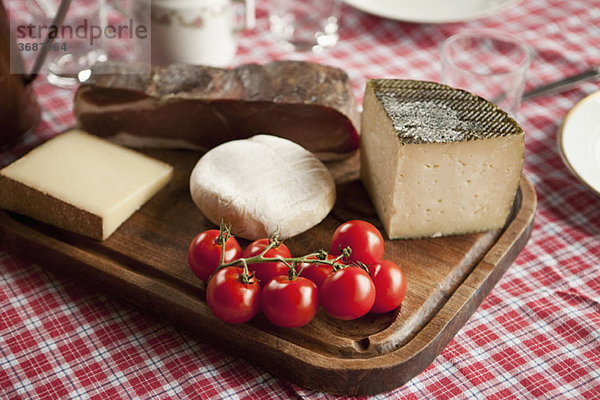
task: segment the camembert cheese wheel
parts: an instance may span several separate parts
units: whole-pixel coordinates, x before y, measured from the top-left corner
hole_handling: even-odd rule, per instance
[[[502,227],[506,222],[519,184],[524,156],[524,134],[518,124],[505,112],[486,100],[462,90],[431,82],[404,80],[380,79],[369,81],[366,86],[361,124],[361,178],[390,239],[432,237],[481,231]]]
[[[278,231],[280,239],[285,239],[304,232],[322,221],[334,206],[336,196],[334,180],[324,164],[311,153],[299,145],[286,139],[268,135],[258,135],[247,139],[227,142],[212,149],[203,156],[194,168],[190,177],[190,191],[194,203],[209,220],[218,225],[222,221],[231,225],[233,235],[252,240],[266,237]]]

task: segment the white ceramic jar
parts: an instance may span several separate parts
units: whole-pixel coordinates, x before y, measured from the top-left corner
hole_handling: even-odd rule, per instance
[[[152,64],[163,65],[173,63],[181,63],[222,67],[228,66],[232,62],[237,50],[237,32],[242,29],[250,29],[254,27],[255,21],[255,11],[254,0],[151,0],[151,58]],[[245,10],[242,27],[238,26],[233,8],[233,2],[239,2],[244,3]]]

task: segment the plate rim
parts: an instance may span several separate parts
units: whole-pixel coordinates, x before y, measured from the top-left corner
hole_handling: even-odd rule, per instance
[[[372,15],[388,19],[413,23],[436,24],[440,24],[462,22],[470,21],[491,15],[495,12],[499,12],[512,5],[516,5],[524,0],[504,0],[501,4],[497,4],[480,11],[467,14],[461,17],[449,18],[440,17],[436,18],[429,18],[420,16],[416,17],[411,17],[405,14],[390,13],[379,10],[372,7],[372,1],[366,0],[341,0],[346,4],[354,8]]]
[[[574,176],[589,189],[599,196],[600,194],[600,187],[595,187],[583,178],[577,170],[569,160],[564,148],[565,127],[569,119],[573,118],[574,113],[583,105],[588,102],[593,101],[596,97],[600,97],[600,91],[596,91],[596,92],[589,94],[578,101],[571,108],[564,117],[557,136],[557,144],[561,158],[563,162]]]

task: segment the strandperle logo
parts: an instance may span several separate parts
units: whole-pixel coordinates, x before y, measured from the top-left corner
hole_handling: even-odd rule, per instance
[[[148,27],[142,24],[135,24],[133,19],[129,19],[127,24],[109,24],[104,27],[94,24],[90,24],[86,18],[80,23],[74,26],[66,24],[60,26],[52,25],[39,25],[33,24],[16,26],[16,39],[33,39],[42,41],[49,37],[52,39],[68,41],[74,39],[86,39],[92,45],[101,38],[114,39],[146,39],[148,36]]]

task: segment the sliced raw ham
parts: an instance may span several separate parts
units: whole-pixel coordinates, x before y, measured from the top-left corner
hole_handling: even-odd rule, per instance
[[[90,78],[80,86],[75,95],[74,111],[80,127],[91,133],[134,147],[153,147],[209,149],[230,140],[247,138],[259,134],[271,134],[294,141],[324,160],[339,159],[352,154],[358,147],[359,114],[347,74],[340,69],[313,63],[297,61],[277,61],[265,65],[249,64],[230,69],[175,64],[164,67],[151,67],[130,63],[108,62],[95,65]]]

